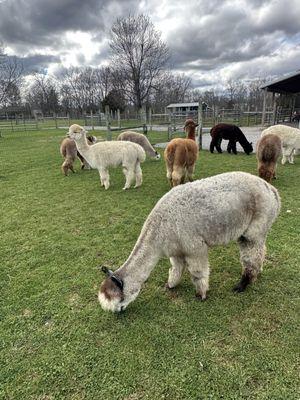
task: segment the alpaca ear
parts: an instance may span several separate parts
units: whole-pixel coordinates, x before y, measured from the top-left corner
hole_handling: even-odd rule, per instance
[[[113,282],[118,286],[120,290],[123,290],[123,286],[124,286],[123,280],[118,277],[114,275],[110,275],[112,276],[110,277]]]
[[[112,271],[106,267],[104,266],[100,266],[102,267],[99,267],[104,274],[108,277],[111,277],[113,275],[113,271]]]

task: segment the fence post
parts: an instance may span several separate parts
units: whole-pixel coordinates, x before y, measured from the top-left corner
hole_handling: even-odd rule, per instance
[[[94,123],[93,112],[91,109],[90,114],[91,120],[92,130],[94,130]]]
[[[118,128],[121,128],[121,120],[120,109],[117,109],[117,114]]]
[[[202,103],[201,98],[198,102],[198,137],[199,151],[202,147],[202,140],[203,122],[202,114],[203,112],[202,107]]]
[[[152,109],[150,106],[149,111],[149,129],[151,133],[152,131]]]
[[[69,127],[71,125],[70,121],[71,123],[70,118],[70,113],[69,112],[67,113],[68,123]]]
[[[261,125],[263,126],[265,125],[266,109],[266,98],[267,92],[265,88],[263,91],[264,95],[263,96],[263,103],[262,118]]]
[[[143,124],[143,134],[147,136],[148,131],[147,128],[147,124]]]
[[[170,123],[168,126],[168,141],[170,141],[172,137],[172,128]]]
[[[110,112],[109,107],[107,104],[105,107],[106,122],[107,130],[107,140],[112,140],[111,123],[110,116]]]
[[[57,130],[58,128],[57,117],[57,113],[54,113],[55,122],[55,126]]]

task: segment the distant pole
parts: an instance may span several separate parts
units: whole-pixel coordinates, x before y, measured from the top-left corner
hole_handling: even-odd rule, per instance
[[[272,105],[273,109],[272,122],[274,126],[276,123],[276,113],[277,107],[275,93],[274,91],[272,94]]]
[[[262,119],[261,123],[263,127],[265,125],[266,115],[266,100],[267,92],[265,88],[263,91],[264,95],[263,96],[263,106],[262,115]]]
[[[57,115],[57,113],[54,113],[55,125],[56,129],[58,129]]]
[[[199,151],[202,147],[202,140],[203,122],[203,116],[202,103],[201,98],[198,103],[198,137]]]
[[[152,109],[150,106],[149,113],[149,129],[151,133],[152,130]]]

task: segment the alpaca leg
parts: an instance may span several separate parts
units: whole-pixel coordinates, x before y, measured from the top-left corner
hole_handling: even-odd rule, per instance
[[[231,144],[231,143],[229,140],[227,147],[227,151],[230,155],[232,149]]]
[[[100,183],[102,187],[104,185],[106,191],[110,186],[109,177],[109,175],[108,170],[104,169],[100,169],[102,170],[99,170],[100,179]]]
[[[294,159],[295,149],[293,149],[290,154],[288,158],[288,160],[290,164],[294,164]]]
[[[214,149],[215,145],[214,139],[212,139],[210,145],[210,152],[213,153],[214,153]]]
[[[137,162],[135,169],[135,178],[136,182],[135,187],[136,188],[140,187],[142,184],[142,170],[139,162]]]
[[[282,152],[283,158],[282,156],[282,160],[281,162],[283,166],[285,164],[288,159],[290,163],[294,163],[293,162],[293,159],[292,162],[290,162],[291,153],[292,153],[293,153],[293,149],[292,152],[291,151],[291,149],[286,147],[283,147]]]
[[[172,186],[172,176],[173,168],[173,164],[172,164],[167,161],[166,160],[166,165],[167,175],[166,175],[168,180],[169,180],[170,185]]]
[[[231,149],[234,154],[237,155],[237,151],[236,142],[235,141],[231,141]]]
[[[209,272],[208,251],[207,246],[203,244],[201,248],[201,252],[194,256],[186,257],[187,268],[191,275],[192,282],[196,288],[196,297],[198,297],[202,300],[205,300],[207,291],[209,288]]]
[[[221,145],[222,141],[222,138],[219,138],[217,141],[216,148],[218,152],[218,153],[222,153]]]
[[[184,167],[180,166],[174,166],[174,168],[172,174],[172,182],[173,186],[177,186],[178,185],[182,182],[182,178],[184,178],[185,174]]]
[[[69,169],[67,164],[65,163],[67,162],[64,162],[61,167],[62,173],[66,176],[68,176],[68,169]]]
[[[233,290],[237,292],[241,292],[245,290],[248,285],[257,279],[258,274],[262,271],[262,267],[265,256],[266,250],[265,243],[264,241],[260,242],[251,241],[244,237],[239,238],[240,255],[240,259],[243,267],[243,271],[241,279],[239,283],[235,286],[234,286]]]
[[[194,181],[193,180],[193,176],[195,168],[195,164],[192,165],[187,168],[187,177],[190,182]]]
[[[134,170],[130,167],[125,167],[124,165],[123,170],[123,172],[126,178],[125,187],[124,185],[123,190],[129,189],[132,181],[133,181],[135,174]]]
[[[185,259],[182,257],[171,257],[170,260],[172,266],[170,267],[169,272],[168,283],[167,281],[166,287],[170,289],[175,288],[179,283],[181,279],[185,266]]]

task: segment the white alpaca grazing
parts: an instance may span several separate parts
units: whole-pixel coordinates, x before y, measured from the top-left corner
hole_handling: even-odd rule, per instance
[[[143,284],[147,279],[159,259],[164,256],[169,257],[171,264],[167,285],[169,289],[176,287],[180,281],[183,271],[187,269],[196,288],[196,296],[204,301],[209,284],[209,273],[208,250],[211,246],[228,244],[231,240],[237,240],[240,250],[240,258],[243,268],[243,273],[240,281],[233,290],[240,292],[244,290],[248,284],[254,281],[261,270],[265,254],[265,242],[267,234],[280,209],[280,199],[276,189],[262,179],[251,174],[240,172],[230,172],[175,187],[160,199],[146,220],[139,237],[129,257],[121,267],[114,272],[104,269],[108,276],[100,287],[98,298],[103,309],[115,312],[124,310],[137,296]]]
[[[272,133],[280,137],[282,144],[282,155],[283,155],[281,163],[284,165],[288,158],[289,164],[294,164],[294,154],[300,150],[300,129],[299,129],[284,125],[275,125],[266,129],[262,132],[261,136]]]
[[[146,155],[144,150],[140,145],[131,142],[113,141],[108,141],[96,143],[92,146],[87,145],[86,132],[81,126],[75,124],[70,126],[68,135],[75,141],[78,151],[85,159],[93,169],[98,169],[100,177],[100,181],[101,185],[108,189],[110,185],[108,168],[112,166],[116,167],[117,166],[122,165],[123,171],[126,178],[124,189],[129,189],[134,177],[136,182],[135,187],[141,186],[142,182],[142,171],[140,165],[140,163],[145,161]]]
[[[161,158],[159,153],[155,150],[145,135],[137,132],[131,131],[123,131],[117,138],[117,140],[126,141],[130,141],[138,144],[142,146],[144,149],[147,155],[158,160]]]

